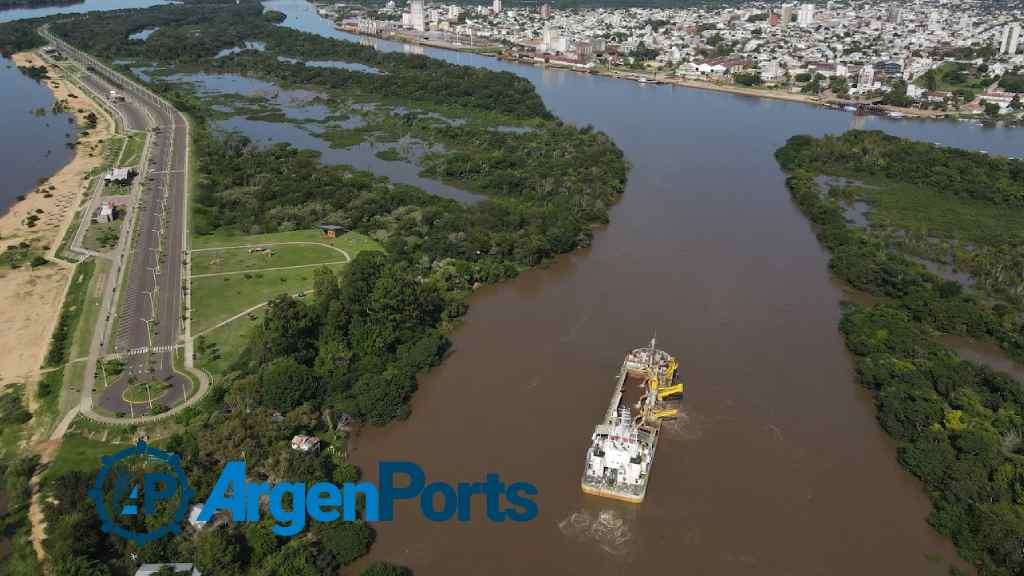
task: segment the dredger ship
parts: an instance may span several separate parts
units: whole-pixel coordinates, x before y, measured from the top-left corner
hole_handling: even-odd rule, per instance
[[[584,493],[635,503],[641,503],[645,496],[662,421],[678,416],[677,401],[683,394],[683,384],[676,382],[677,360],[657,347],[653,338],[648,347],[635,349],[626,356],[616,380],[614,391],[603,422],[596,426],[592,436],[592,444],[586,452],[585,469],[581,484]]]

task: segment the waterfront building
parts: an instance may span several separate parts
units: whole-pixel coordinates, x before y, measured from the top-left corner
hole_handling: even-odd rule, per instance
[[[583,63],[592,59],[594,53],[592,43],[585,41],[581,41],[576,43],[576,57],[579,62]]]
[[[862,67],[858,76],[858,88],[868,88],[873,84],[874,78],[874,70],[872,65],[868,64]]]
[[[453,21],[458,20],[461,14],[461,8],[457,5],[451,5],[448,9],[448,19]]]
[[[782,79],[783,73],[782,68],[777,61],[767,61],[760,64],[760,76],[763,82],[776,82]]]
[[[417,31],[422,32],[426,31],[426,25],[424,5],[424,0],[411,0],[410,7],[410,23],[412,28]]]

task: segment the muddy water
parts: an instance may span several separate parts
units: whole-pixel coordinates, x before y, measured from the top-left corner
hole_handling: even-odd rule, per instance
[[[1020,381],[1024,381],[1024,366],[1016,362],[1004,351],[995,344],[963,336],[945,334],[937,338],[940,342],[956,352],[964,360],[989,367],[996,371],[1005,373],[1014,377]]]
[[[533,80],[553,112],[576,124],[593,124],[616,139],[634,165],[626,195],[592,246],[505,284],[477,292],[463,326],[454,333],[454,354],[439,368],[422,378],[409,421],[363,433],[353,455],[372,480],[378,460],[407,459],[420,463],[433,481],[476,481],[489,472],[538,485],[540,516],[529,524],[487,524],[478,505],[471,523],[424,522],[416,505],[399,508],[397,522],[376,525],[379,535],[371,557],[407,564],[419,574],[678,573],[707,574],[944,574],[956,552],[924,522],[930,507],[918,483],[895,461],[895,447],[876,424],[871,398],[855,384],[851,359],[837,330],[841,287],[830,281],[825,257],[806,221],[793,206],[772,154],[791,134],[840,132],[851,127],[851,116],[806,106],[664,86],[648,87],[628,82],[504,63],[482,57],[425,49],[425,54],[465,64],[509,70]],[[592,428],[604,412],[619,363],[627,351],[646,342],[656,332],[660,345],[678,356],[688,389],[685,417],[670,427],[660,442],[646,501],[636,507],[583,496],[578,488],[583,456]],[[866,118],[860,125],[908,137],[1010,154],[1024,144],[1024,131],[990,130],[948,122],[899,122]],[[284,24],[342,38],[302,2],[269,2],[290,16]],[[406,50],[392,43],[375,42],[381,50]]]
[[[73,151],[67,146],[75,141],[76,127],[68,122],[69,116],[64,113],[52,114],[54,98],[46,86],[21,73],[10,59],[0,57],[0,148],[0,157],[4,158],[3,174],[0,178],[0,215],[4,214],[20,195],[29,194],[38,184],[39,180],[50,176],[71,159]]]

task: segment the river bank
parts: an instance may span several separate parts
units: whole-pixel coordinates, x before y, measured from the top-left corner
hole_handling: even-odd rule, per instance
[[[73,268],[54,257],[61,239],[73,220],[88,184],[88,174],[103,163],[103,142],[113,134],[113,124],[99,106],[71,84],[60,69],[49,66],[49,77],[41,81],[52,93],[56,102],[65,103],[77,126],[85,126],[87,114],[94,113],[98,119],[96,127],[77,140],[72,160],[34,190],[24,190],[24,199],[14,204],[0,220],[0,250],[27,245],[29,254],[46,258],[48,263],[32,268],[28,255],[16,268],[5,266],[0,271],[0,300],[18,305],[0,308],[0,322],[5,328],[0,334],[0,349],[5,350],[0,360],[0,385],[35,377],[43,361]],[[18,53],[11,57],[19,67],[42,65],[42,59],[34,53]]]
[[[740,95],[801,103],[828,108],[837,108],[840,100],[829,100],[813,95],[790,92],[780,89],[756,88],[733,84],[704,81],[672,76],[661,76],[628,69],[606,68],[590,68],[568,62],[554,61],[536,57],[514,56],[498,53],[492,48],[479,48],[437,40],[424,40],[408,34],[394,33],[388,36],[378,36],[360,33],[356,28],[337,26],[338,31],[368,39],[379,39],[397,42],[411,46],[419,46],[495,58],[508,62],[562,70],[629,81],[648,86],[663,84]],[[941,111],[891,106],[875,106],[879,111],[898,117],[930,119],[953,118],[958,116]]]

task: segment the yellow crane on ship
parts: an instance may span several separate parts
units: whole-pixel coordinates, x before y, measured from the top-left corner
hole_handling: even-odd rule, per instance
[[[664,386],[653,368],[649,369],[648,374],[648,383],[651,393],[655,394],[656,400],[661,401],[683,394],[684,386],[682,383],[673,383],[675,374],[678,367],[678,361],[672,357],[664,373]],[[678,415],[678,409],[674,408],[664,408],[652,412],[651,416],[657,419],[670,418]]]

